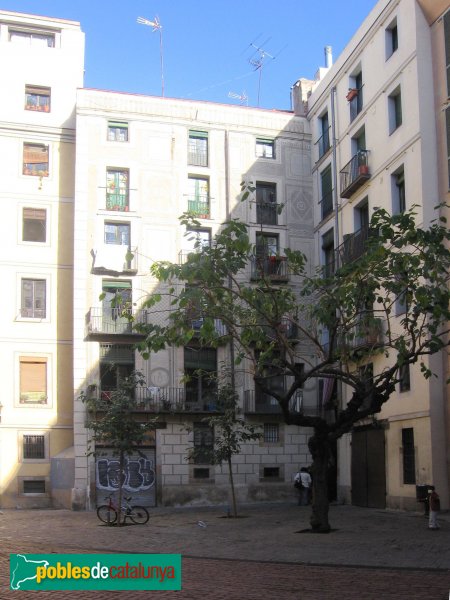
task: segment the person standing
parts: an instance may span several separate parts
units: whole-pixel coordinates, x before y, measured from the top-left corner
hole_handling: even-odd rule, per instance
[[[310,475],[306,467],[302,467],[295,477],[294,482],[299,484],[298,491],[299,489],[299,505],[305,506],[309,504],[310,498],[310,491],[312,480]]]
[[[437,522],[437,517],[440,510],[440,500],[439,496],[435,490],[435,486],[429,486],[429,493],[428,497],[429,505],[429,529],[435,530],[440,529],[440,527]]]

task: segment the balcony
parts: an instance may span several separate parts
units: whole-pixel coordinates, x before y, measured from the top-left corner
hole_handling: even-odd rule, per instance
[[[195,198],[188,198],[188,212],[189,212],[196,217],[202,219],[210,219],[210,211],[209,200],[207,197],[203,198],[193,197]]]
[[[281,415],[281,408],[277,400],[271,396],[259,390],[246,390],[244,393],[244,413],[246,414],[275,415],[273,414]],[[298,390],[291,399],[289,405],[290,412],[301,413],[303,404],[303,390]]]
[[[105,339],[110,336],[141,337],[145,336],[134,329],[135,324],[146,324],[148,315],[147,310],[137,310],[109,307],[91,307],[86,316],[86,337],[90,339]],[[129,317],[133,317],[133,321],[130,321]]]
[[[349,199],[360,187],[364,185],[371,176],[369,171],[368,160],[368,150],[359,150],[345,166],[340,172],[340,196]]]
[[[336,252],[338,263],[340,266],[351,263],[357,259],[365,253],[367,246],[367,242],[370,235],[370,231],[369,227],[364,227],[352,234],[344,235],[344,241],[338,248]]]
[[[114,211],[129,212],[129,195],[128,191],[107,191],[106,198],[106,210]]]
[[[278,225],[278,216],[281,205],[277,204],[273,202],[256,202],[256,223],[263,225]]]
[[[286,338],[291,341],[297,340],[298,334],[298,329],[297,324],[293,322],[290,318],[286,317],[282,317],[278,325],[274,328],[264,324],[261,325],[265,333],[269,339],[275,339],[278,333]]]
[[[115,244],[104,244],[92,250],[93,257],[92,273],[98,274],[109,273],[120,273],[135,274],[138,272],[137,247],[131,248],[125,245]]]
[[[348,333],[344,335],[343,345],[348,349],[352,351],[364,350],[377,347],[383,344],[383,331],[381,319],[371,317],[367,315],[361,317],[360,321],[355,325],[351,329]]]
[[[178,388],[174,387],[161,388],[157,387],[139,387],[134,390],[134,411],[138,413],[167,414],[203,414],[220,413],[214,394],[209,393],[205,393],[203,397],[188,392],[182,387]],[[89,392],[89,400],[94,401],[99,399],[103,402],[107,402],[116,389],[103,388],[99,391],[96,386],[92,386]]]
[[[288,266],[287,257],[283,256],[270,256],[260,257],[256,256],[251,259],[251,280],[259,280],[263,278],[267,278],[274,282],[288,282],[290,278],[290,275]]]

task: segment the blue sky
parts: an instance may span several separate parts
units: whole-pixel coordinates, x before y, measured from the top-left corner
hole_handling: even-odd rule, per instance
[[[232,98],[228,94],[246,95],[248,106],[258,106],[266,108],[290,109],[290,87],[300,77],[313,78],[318,66],[324,66],[324,46],[331,45],[335,60],[375,4],[376,0],[208,0],[108,0],[79,0],[70,2],[58,0],[2,0],[0,9],[63,18],[79,21],[86,36],[85,87],[154,95],[161,95],[161,86],[159,33],[135,22],[139,15],[152,20],[157,15],[163,27],[163,47],[165,96],[239,104],[241,100]],[[259,72],[248,60],[261,58],[260,52],[253,47],[252,43],[274,57],[264,57],[259,86]]]

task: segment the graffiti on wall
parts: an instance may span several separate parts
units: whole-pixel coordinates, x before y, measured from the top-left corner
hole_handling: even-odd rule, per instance
[[[154,462],[146,457],[140,457],[138,458],[126,458],[124,468],[123,488],[131,492],[141,492],[149,489],[154,486],[155,480]],[[116,491],[119,487],[119,461],[115,458],[102,458],[96,460],[96,474],[97,488],[110,491]]]

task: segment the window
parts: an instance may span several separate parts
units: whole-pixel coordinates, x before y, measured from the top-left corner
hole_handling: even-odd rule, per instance
[[[28,242],[35,242],[46,243],[46,209],[27,208],[23,208],[22,219],[22,240]]]
[[[322,251],[323,269],[324,277],[330,277],[335,271],[337,267],[336,260],[336,256],[334,240],[334,229],[329,229],[322,237]]]
[[[46,459],[45,444],[45,435],[33,435],[23,434],[23,459]]]
[[[410,364],[403,364],[399,369],[399,386],[400,392],[405,392],[411,390],[410,379]]]
[[[106,210],[129,211],[129,174],[128,170],[122,169],[107,169],[107,179],[106,186],[107,190],[106,197]]]
[[[25,109],[27,110],[43,112],[50,112],[50,88],[45,87],[41,87],[26,85],[25,90]]]
[[[330,140],[329,131],[330,129],[328,113],[327,111],[323,116],[319,118],[319,128],[321,136],[318,141],[319,159],[327,153],[330,148]]]
[[[391,175],[392,204],[392,210],[393,214],[399,214],[403,213],[406,209],[405,183],[404,170],[402,165],[396,172]]]
[[[349,101],[350,109],[350,121],[353,121],[356,117],[362,110],[363,106],[363,89],[362,72],[359,73],[350,78],[349,87],[349,93],[347,97]]]
[[[447,147],[447,151],[448,161],[447,159],[448,167],[448,187],[450,190],[450,106],[446,108],[446,133]]]
[[[48,177],[49,173],[49,146],[41,144],[24,143],[23,150],[23,175],[42,176]]]
[[[211,453],[214,443],[214,433],[213,428],[206,423],[200,422],[195,422],[193,427],[194,447],[195,453],[194,460],[194,464],[211,464]]]
[[[388,107],[389,129],[389,133],[392,134],[402,123],[402,114],[401,91],[399,85],[388,97]]]
[[[104,280],[102,284],[102,293],[103,297],[102,304],[101,329],[104,334],[126,334],[132,332],[132,324],[128,318],[128,313],[131,313],[132,299],[132,290],[131,283],[127,281],[110,281]]]
[[[127,142],[128,140],[128,123],[124,122],[120,122],[108,121],[108,141]]]
[[[398,49],[398,37],[397,18],[389,26],[385,31],[386,51],[386,60],[390,58],[394,52]]]
[[[48,399],[47,394],[47,358],[35,357],[20,357],[20,404],[46,404]]]
[[[191,176],[188,179],[188,211],[198,218],[210,218],[209,193],[209,179]]]
[[[404,275],[397,274],[395,277],[395,284],[394,288],[395,300],[395,315],[400,316],[406,314],[408,311],[408,287],[407,289],[408,277],[406,272]]]
[[[46,494],[46,484],[45,480],[39,479],[27,479],[23,481],[23,494]]]
[[[263,258],[272,256],[276,256],[279,252],[279,236],[274,234],[256,233],[256,255]]]
[[[46,280],[22,279],[21,288],[21,317],[28,318],[42,319],[46,318]]]
[[[446,12],[443,18],[444,24],[445,51],[446,65],[447,87],[447,96],[450,97],[450,10]]]
[[[280,441],[279,428],[279,423],[264,423],[263,439],[265,443],[276,443]]]
[[[269,480],[280,480],[280,467],[263,467],[263,478]]]
[[[188,228],[186,232],[185,239],[186,250],[189,252],[200,252],[203,248],[207,248],[211,246],[211,229],[206,229]]]
[[[277,225],[277,215],[278,217],[277,207],[276,184],[272,183],[256,182],[256,221],[258,224]]]
[[[208,133],[203,131],[196,131],[192,130],[189,132],[188,147],[188,164],[198,166],[208,166]]]
[[[122,245],[129,247],[130,243],[130,224],[119,223],[109,222],[105,222],[104,227],[104,240],[105,244]]]
[[[196,479],[209,479],[210,475],[210,471],[209,468],[203,468],[195,467],[193,470],[193,478]]]
[[[100,344],[100,392],[102,400],[108,400],[111,392],[115,391],[119,388],[121,380],[129,376],[135,368],[135,356],[133,346],[126,344]]]
[[[268,158],[272,159],[275,158],[275,141],[272,139],[256,138],[256,157],[261,158]]]
[[[323,219],[333,212],[333,196],[332,179],[332,175],[331,164],[324,169],[320,175],[321,187],[321,218]]]
[[[403,484],[416,484],[415,461],[414,432],[414,428],[402,428],[402,437],[403,479]]]
[[[217,351],[213,348],[192,348],[184,347],[184,370],[186,377],[185,389],[186,403],[189,409],[193,410],[210,411],[216,409],[217,391],[217,387],[214,376],[217,372]]]
[[[55,47],[55,33],[51,32],[35,30],[29,30],[15,29],[9,28],[9,39],[11,42],[41,47],[47,47],[51,48]]]

